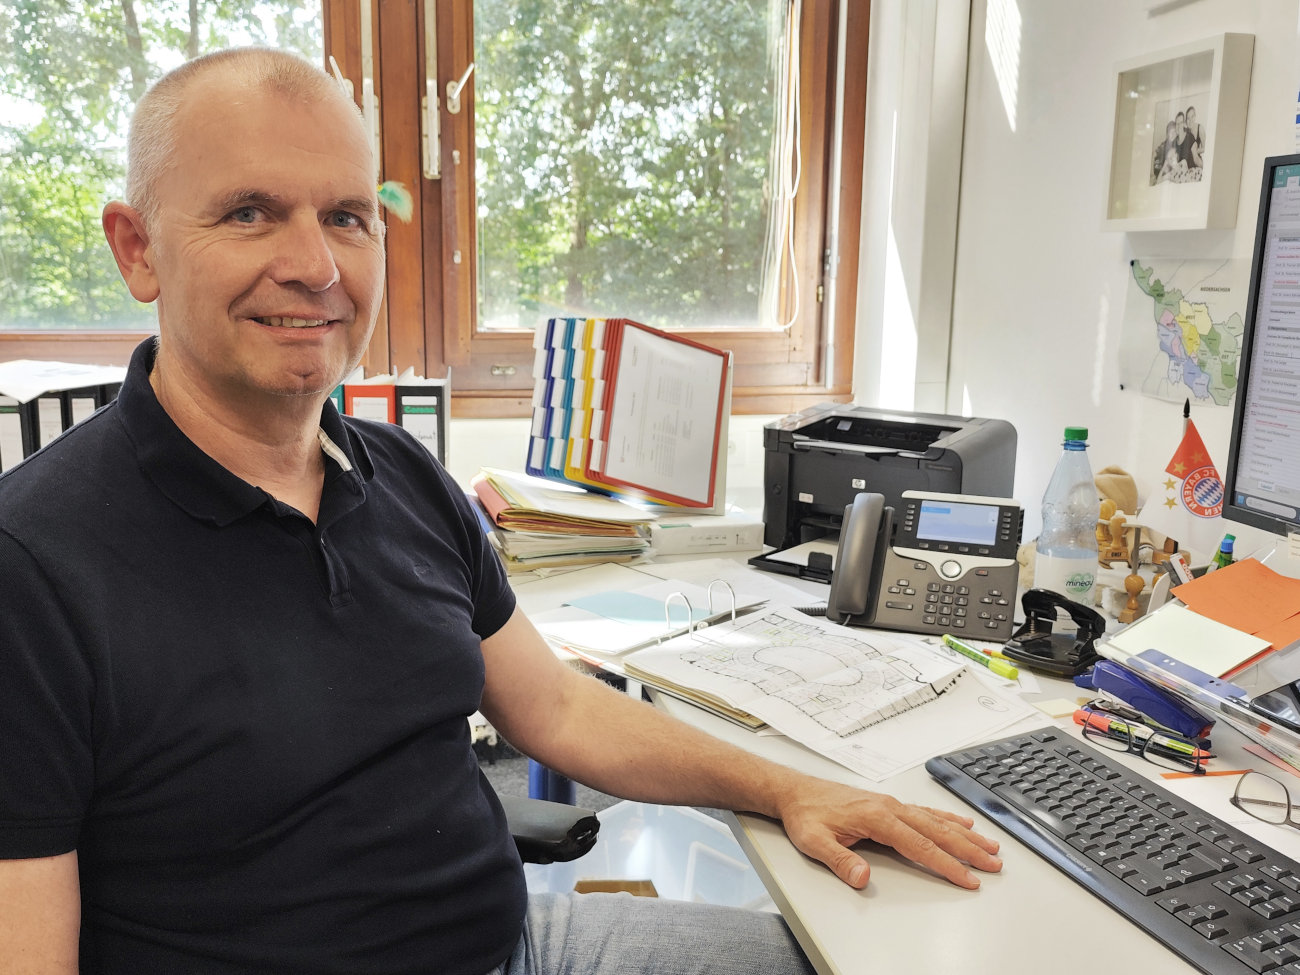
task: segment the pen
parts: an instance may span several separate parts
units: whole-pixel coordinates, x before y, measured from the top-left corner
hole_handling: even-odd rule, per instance
[[[1004,660],[988,656],[972,646],[954,637],[950,634],[944,634],[941,639],[946,646],[964,656],[981,664],[996,674],[1005,678],[1013,680],[1018,679],[1018,669],[1012,664]]]
[[[1208,759],[1212,757],[1211,753],[1187,743],[1169,738],[1154,731],[1145,725],[1136,723],[1131,724],[1117,720],[1109,715],[1085,709],[1079,709],[1074,712],[1074,723],[1088,726],[1118,738],[1127,737],[1136,741],[1151,739],[1151,744],[1165,751],[1196,758]]]

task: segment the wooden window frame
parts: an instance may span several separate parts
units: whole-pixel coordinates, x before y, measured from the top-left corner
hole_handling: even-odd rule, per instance
[[[376,52],[374,86],[379,102],[384,179],[399,180],[412,190],[416,215],[410,224],[388,219],[386,295],[364,363],[369,374],[407,369],[438,378],[451,368],[454,416],[525,416],[531,394],[532,332],[476,332],[473,90],[468,85],[458,114],[446,112],[446,81],[458,78],[472,57],[472,0],[435,0],[438,29],[438,91],[441,114],[442,179],[425,180],[422,169],[421,97],[424,93],[424,0],[371,0]],[[736,352],[732,410],[738,413],[787,413],[818,402],[851,398],[865,129],[869,3],[846,0],[803,0],[801,43],[802,178],[795,209],[799,304],[790,331],[689,330],[688,337]],[[96,363],[123,363],[147,331],[0,331],[0,359],[35,358]],[[360,13],[357,0],[323,0],[325,52],[332,54],[357,93],[361,91]],[[839,49],[845,51],[839,133],[834,132]],[[837,258],[831,308],[823,299],[830,255]],[[831,187],[837,134],[839,187]],[[838,41],[842,22],[847,44]]]

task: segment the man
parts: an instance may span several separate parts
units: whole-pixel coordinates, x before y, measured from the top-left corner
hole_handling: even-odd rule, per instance
[[[962,887],[979,887],[973,868],[1000,870],[996,843],[970,831],[971,820],[799,775],[717,742],[560,665],[520,611],[460,489],[400,428],[339,417],[327,396],[365,350],[381,294],[384,256],[372,156],[356,109],[325,74],[288,55],[246,49],[194,60],[160,81],[138,105],[129,142],[128,199],[104,208],[104,230],[132,295],[157,304],[161,336],[137,348],[118,400],[0,480],[0,741],[0,953],[6,973],[380,973],[804,971],[804,963],[779,917],[757,913],[626,898],[528,898],[502,814],[472,755],[466,717],[478,707],[511,742],[549,766],[602,790],[631,798],[744,809],[781,819],[796,846],[860,889],[870,869],[848,846],[863,837],[885,843]]]
[[[1182,134],[1179,151],[1180,157],[1185,158],[1190,167],[1200,169],[1203,165],[1204,141],[1203,129],[1198,122],[1195,108],[1189,106],[1185,113],[1185,130]]]

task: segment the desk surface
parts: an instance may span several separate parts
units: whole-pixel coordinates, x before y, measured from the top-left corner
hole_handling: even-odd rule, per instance
[[[669,713],[782,764],[890,794],[907,801],[973,814],[977,829],[1000,840],[1004,868],[1000,874],[984,874],[979,892],[960,890],[883,847],[868,844],[862,851],[872,865],[871,881],[863,892],[849,889],[820,864],[806,858],[791,845],[778,823],[750,814],[736,815],[735,834],[817,970],[825,975],[918,970],[960,972],[964,975],[1010,975],[1049,972],[1053,975],[1088,975],[1121,959],[1124,971],[1192,974],[1197,970],[939,785],[923,768],[911,769],[877,786],[786,738],[758,736],[667,696],[656,702]],[[1158,782],[1287,855],[1300,860],[1300,831],[1258,823],[1228,804],[1237,778],[1224,776]],[[1259,767],[1262,763],[1242,750],[1244,739],[1226,728],[1216,736],[1216,768]],[[1048,696],[1077,695],[1072,685],[1043,680]],[[1128,764],[1138,773],[1150,776],[1160,770],[1136,757]],[[1024,728],[1054,723],[1046,717]]]
[[[876,785],[787,738],[755,734],[670,696],[652,694],[657,705],[672,715],[781,764],[916,803],[973,814],[977,829],[1000,840],[1003,872],[984,876],[978,893],[958,889],[884,847],[869,844],[862,850],[873,868],[869,885],[860,892],[847,887],[822,865],[803,856],[790,844],[779,824],[753,814],[736,814],[733,831],[816,969],[824,975],[857,975],[868,972],[950,971],[971,975],[1093,975],[1099,967],[1137,972],[1192,973],[1197,970],[934,781],[921,766]],[[1300,831],[1259,823],[1228,804],[1237,777],[1225,776],[1158,782],[1292,858],[1300,860]],[[1244,751],[1245,739],[1226,727],[1215,736],[1216,768],[1252,768],[1265,764]],[[1083,692],[1068,683],[1041,678],[1041,698],[1075,698]],[[1126,762],[1137,773],[1155,778],[1160,770],[1134,756]],[[1045,715],[999,735],[1054,723]]]

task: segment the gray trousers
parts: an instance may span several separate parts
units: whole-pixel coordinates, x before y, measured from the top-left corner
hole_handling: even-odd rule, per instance
[[[745,975],[812,975],[813,971],[781,916],[774,913],[621,894],[531,894],[523,935],[511,958],[490,975]]]

